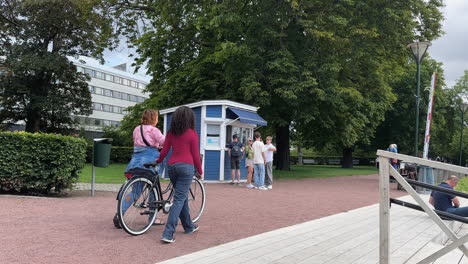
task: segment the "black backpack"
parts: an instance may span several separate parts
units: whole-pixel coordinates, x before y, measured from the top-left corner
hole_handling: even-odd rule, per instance
[[[239,143],[235,144],[234,145],[234,141],[232,144],[231,155],[233,157],[238,157],[242,156],[242,155],[241,146],[240,148]]]

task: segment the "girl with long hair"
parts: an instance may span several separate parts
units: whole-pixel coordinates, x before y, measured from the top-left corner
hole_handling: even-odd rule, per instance
[[[201,177],[203,173],[200,160],[198,135],[195,130],[195,116],[193,111],[189,107],[183,106],[176,109],[173,115],[169,130],[167,134],[166,140],[160,156],[157,162],[161,163],[172,147],[172,153],[168,162],[168,172],[170,180],[174,187],[174,199],[161,240],[166,243],[171,243],[175,242],[174,234],[179,218],[186,234],[190,234],[198,230],[198,226],[193,223],[189,214],[188,197],[189,190],[196,167],[198,173],[197,177]]]

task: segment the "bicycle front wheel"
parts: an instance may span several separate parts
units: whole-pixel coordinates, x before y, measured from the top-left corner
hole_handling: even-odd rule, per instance
[[[119,220],[122,228],[128,233],[132,235],[140,235],[147,231],[152,225],[160,208],[154,203],[160,199],[159,190],[152,184],[151,180],[145,177],[134,177],[124,187],[118,202],[118,208]]]
[[[202,181],[194,177],[192,181],[188,195],[188,201],[190,213],[193,222],[197,222],[201,216],[204,210],[205,206],[205,200],[206,198],[204,185],[203,185]]]

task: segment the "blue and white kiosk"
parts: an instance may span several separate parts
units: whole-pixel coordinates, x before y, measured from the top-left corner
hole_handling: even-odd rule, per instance
[[[248,105],[227,100],[210,100],[208,101],[201,101],[184,105],[194,110],[195,116],[195,130],[199,136],[200,148],[200,152],[203,156],[202,164],[204,171],[204,180],[209,181],[220,181],[231,180],[231,176],[230,159],[227,150],[227,146],[232,140],[232,135],[237,134],[241,143],[246,146],[248,138],[253,137],[254,129],[260,126],[266,126],[267,122],[257,114],[258,107]],[[172,115],[179,106],[160,110],[160,115],[164,116],[164,126],[163,133],[166,134],[170,126]],[[245,156],[241,163],[241,179],[246,179],[247,173],[245,166]]]

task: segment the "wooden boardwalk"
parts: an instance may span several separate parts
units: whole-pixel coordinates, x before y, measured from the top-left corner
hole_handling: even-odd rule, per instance
[[[323,218],[249,237],[172,259],[162,262],[168,264],[189,263],[193,264],[224,263],[311,263],[315,264],[324,263],[336,264],[343,263],[378,263],[379,247],[379,233],[378,204]],[[390,238],[391,263],[416,263],[441,248],[443,243],[447,243],[447,238],[425,213],[396,205],[391,206]],[[462,263],[468,264],[468,260],[463,255],[460,250],[456,249],[435,262],[438,264],[445,263],[449,264]],[[468,226],[455,222],[447,222],[459,237],[468,233]],[[406,196],[400,199],[412,202],[412,197]],[[468,205],[468,201],[461,199],[462,204]],[[427,202],[428,196],[424,195],[423,199]]]

